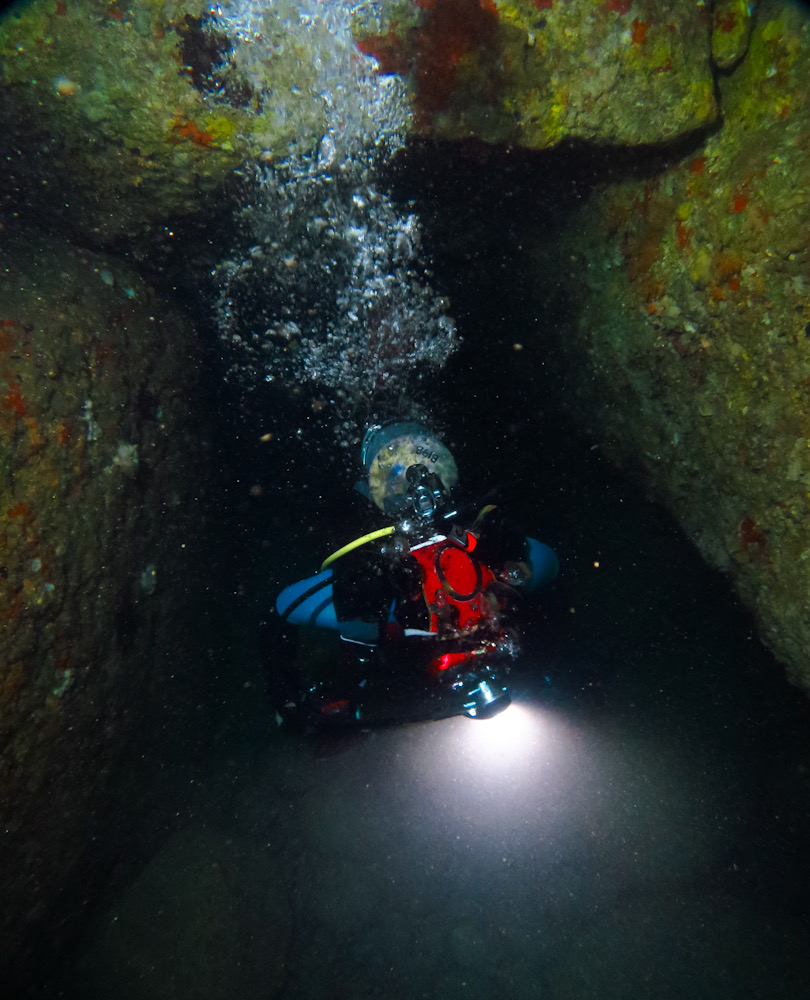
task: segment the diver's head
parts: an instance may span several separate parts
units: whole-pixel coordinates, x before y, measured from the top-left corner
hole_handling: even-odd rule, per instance
[[[416,422],[395,422],[382,425],[374,425],[367,430],[362,444],[362,459],[367,475],[367,483],[362,491],[384,512],[395,516],[414,512],[428,518],[437,512],[457,482],[458,476],[456,465],[451,453],[436,435],[423,425]],[[431,510],[431,495],[434,505]]]

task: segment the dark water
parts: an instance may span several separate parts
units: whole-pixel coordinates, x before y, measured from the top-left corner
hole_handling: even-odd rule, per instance
[[[510,233],[485,228],[486,200],[478,187],[478,212],[465,217],[468,239],[445,239],[452,201],[437,210],[436,253],[440,275],[449,287],[466,346],[432,390],[470,494],[500,484],[504,503],[529,533],[553,545],[561,558],[561,577],[530,616],[514,708],[490,724],[461,719],[337,737],[303,737],[278,730],[264,697],[258,652],[246,641],[280,585],[312,571],[326,552],[355,533],[364,515],[352,498],[346,460],[329,460],[329,431],[300,400],[266,418],[283,434],[275,453],[247,444],[231,484],[228,517],[240,523],[234,544],[233,581],[239,611],[222,624],[218,725],[208,759],[192,777],[174,826],[203,828],[261,849],[289,899],[289,950],[280,998],[302,998],[634,998],[802,998],[810,995],[808,835],[810,831],[810,759],[807,699],[789,687],[719,574],[708,570],[666,513],[651,504],[560,416],[558,376],[512,346],[531,333],[511,272]],[[177,937],[199,934],[201,968],[225,946],[199,913],[178,913]],[[91,929],[78,957],[81,973],[66,972],[65,994],[86,997],[87,968],[99,961]],[[123,980],[108,996],[139,997],[138,984]]]

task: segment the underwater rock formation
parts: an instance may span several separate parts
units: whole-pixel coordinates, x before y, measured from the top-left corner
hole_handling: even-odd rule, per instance
[[[13,234],[6,228],[0,247],[0,812],[2,818],[0,968],[7,986],[11,969],[25,964],[30,950],[50,938],[54,953],[70,934],[73,911],[91,902],[106,871],[105,837],[120,818],[106,797],[125,763],[129,784],[115,792],[131,808],[135,770],[149,749],[193,741],[202,717],[189,710],[203,657],[187,632],[188,576],[199,573],[197,542],[203,516],[201,416],[194,330],[123,264],[38,235]]]
[[[645,179],[606,184],[572,219],[562,247],[554,246],[552,258],[538,245],[534,268],[538,297],[554,295],[557,282],[564,282],[572,321],[556,346],[569,357],[567,376],[578,391],[581,413],[613,458],[639,471],[651,492],[671,509],[710,564],[725,570],[758,622],[763,639],[787,666],[791,679],[810,691],[810,220],[810,19],[806,7],[796,3],[763,3],[744,59],[718,79],[723,127]]]
[[[375,25],[357,18],[360,49],[379,58],[381,72],[402,74],[411,84],[416,127],[433,137],[456,140],[474,137],[492,143],[510,143],[534,149],[550,148],[566,140],[631,146],[669,141],[711,125],[717,118],[710,40],[713,26],[709,5],[680,0],[663,5],[654,0],[433,0],[427,3],[384,3],[388,17]],[[731,65],[744,48],[749,5],[734,3],[722,25],[716,52],[723,65]],[[742,26],[731,35],[725,25]]]
[[[85,238],[99,244],[150,234],[153,239],[180,217],[210,215],[209,197],[233,179],[233,171],[246,161],[276,162],[287,157],[291,144],[314,151],[328,130],[329,105],[349,100],[354,87],[338,81],[342,68],[333,64],[338,15],[301,3],[234,0],[217,11],[201,0],[189,3],[136,1],[120,6],[107,0],[34,0],[16,5],[0,19],[0,154],[4,160],[4,201],[15,212],[32,193]],[[711,57],[719,67],[731,67],[746,48],[750,6],[729,0],[717,7],[714,31],[708,7],[683,0],[661,6],[652,0],[441,0],[334,6],[346,23],[352,15],[359,50],[377,58],[381,74],[402,74],[411,88],[415,126],[434,137],[507,142],[541,150],[571,139],[628,146],[666,142],[712,125],[718,117]],[[348,133],[363,131],[362,116],[343,124]]]
[[[151,232],[177,216],[211,213],[206,200],[249,155],[284,156],[292,140],[323,133],[323,108],[311,99],[311,84],[316,74],[312,50],[304,51],[300,35],[288,39],[282,21],[269,16],[264,36],[255,40],[256,55],[249,65],[237,68],[230,58],[231,41],[217,32],[215,22],[201,20],[211,7],[201,0],[188,3],[139,0],[119,6],[106,0],[37,0],[18,4],[0,18],[0,146],[5,174],[3,198],[17,212],[32,191],[86,238],[98,244]]]

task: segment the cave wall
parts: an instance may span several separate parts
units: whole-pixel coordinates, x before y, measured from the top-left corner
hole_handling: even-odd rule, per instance
[[[77,920],[100,890],[114,860],[110,842],[140,809],[135,773],[173,760],[178,768],[200,739],[203,716],[195,706],[202,680],[204,623],[200,541],[205,532],[205,452],[196,335],[192,325],[119,260],[79,250],[53,236],[7,228],[0,243],[0,820],[4,844],[0,859],[0,968],[4,985],[33,980],[77,933]]]
[[[564,377],[576,400],[572,407],[614,459],[637,474],[651,493],[672,511],[709,563],[724,570],[759,624],[760,633],[795,682],[810,691],[810,292],[810,17],[804,5],[772,2],[760,6],[746,56],[733,70],[717,74],[722,125],[704,141],[692,143],[644,177],[609,180],[573,216],[553,254],[536,238],[533,266],[538,317],[549,297],[563,298],[568,319],[551,341],[564,360]]]
[[[204,358],[199,332],[169,293],[169,264],[200,297],[193,271],[208,276],[207,241],[192,241],[218,213],[229,218],[233,204],[222,194],[246,158],[271,160],[297,138],[323,134],[323,104],[312,100],[315,42],[303,27],[267,8],[266,37],[236,67],[223,37],[200,27],[207,3],[32,0],[15,4],[0,16],[0,818],[4,844],[0,857],[0,992],[10,996],[47,980],[59,959],[67,956],[116,865],[148,856],[167,824],[167,802],[180,809],[186,774],[210,737],[212,706],[221,695],[221,624],[227,595],[229,522],[214,505],[211,433],[220,397],[211,388],[212,358]],[[251,623],[243,636],[226,638],[232,660],[244,662],[255,653]]]
[[[370,11],[358,11],[357,35],[360,48],[378,58],[382,72],[401,74],[409,83],[416,130],[452,142],[473,136],[490,143],[506,143],[543,150],[568,139],[636,145],[674,139],[714,122],[719,114],[713,82],[713,55],[709,40],[714,26],[710,6],[686,0],[671,0],[665,6],[654,0],[441,0],[425,4],[385,0]],[[722,52],[714,57],[733,62],[744,45],[750,22],[749,7],[734,0],[717,6],[736,10],[734,32],[723,32]]]

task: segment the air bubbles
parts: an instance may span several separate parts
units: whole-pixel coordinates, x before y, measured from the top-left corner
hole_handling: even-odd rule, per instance
[[[334,163],[337,153],[337,148],[333,137],[327,133],[321,140],[318,157],[318,165],[319,169],[325,169]]]
[[[403,400],[403,411],[415,412],[416,386],[426,372],[441,367],[456,345],[455,323],[446,314],[446,302],[430,288],[421,254],[421,227],[413,211],[402,212],[378,186],[377,165],[402,146],[410,119],[402,80],[377,73],[375,61],[357,51],[350,24],[358,5],[352,0],[272,0],[236,0],[223,6],[218,30],[225,30],[234,41],[234,61],[247,73],[263,99],[296,128],[306,109],[319,108],[325,125],[313,137],[302,124],[286,158],[262,156],[246,172],[253,177],[253,196],[235,217],[244,250],[232,251],[214,271],[219,288],[216,316],[223,339],[232,356],[230,375],[249,389],[251,380],[296,385],[305,380],[333,390],[336,410],[345,414],[374,407],[381,394]],[[272,105],[279,95],[266,83],[268,59],[282,41],[309,53],[306,99],[284,108]],[[245,335],[248,330],[263,331],[260,337]]]

